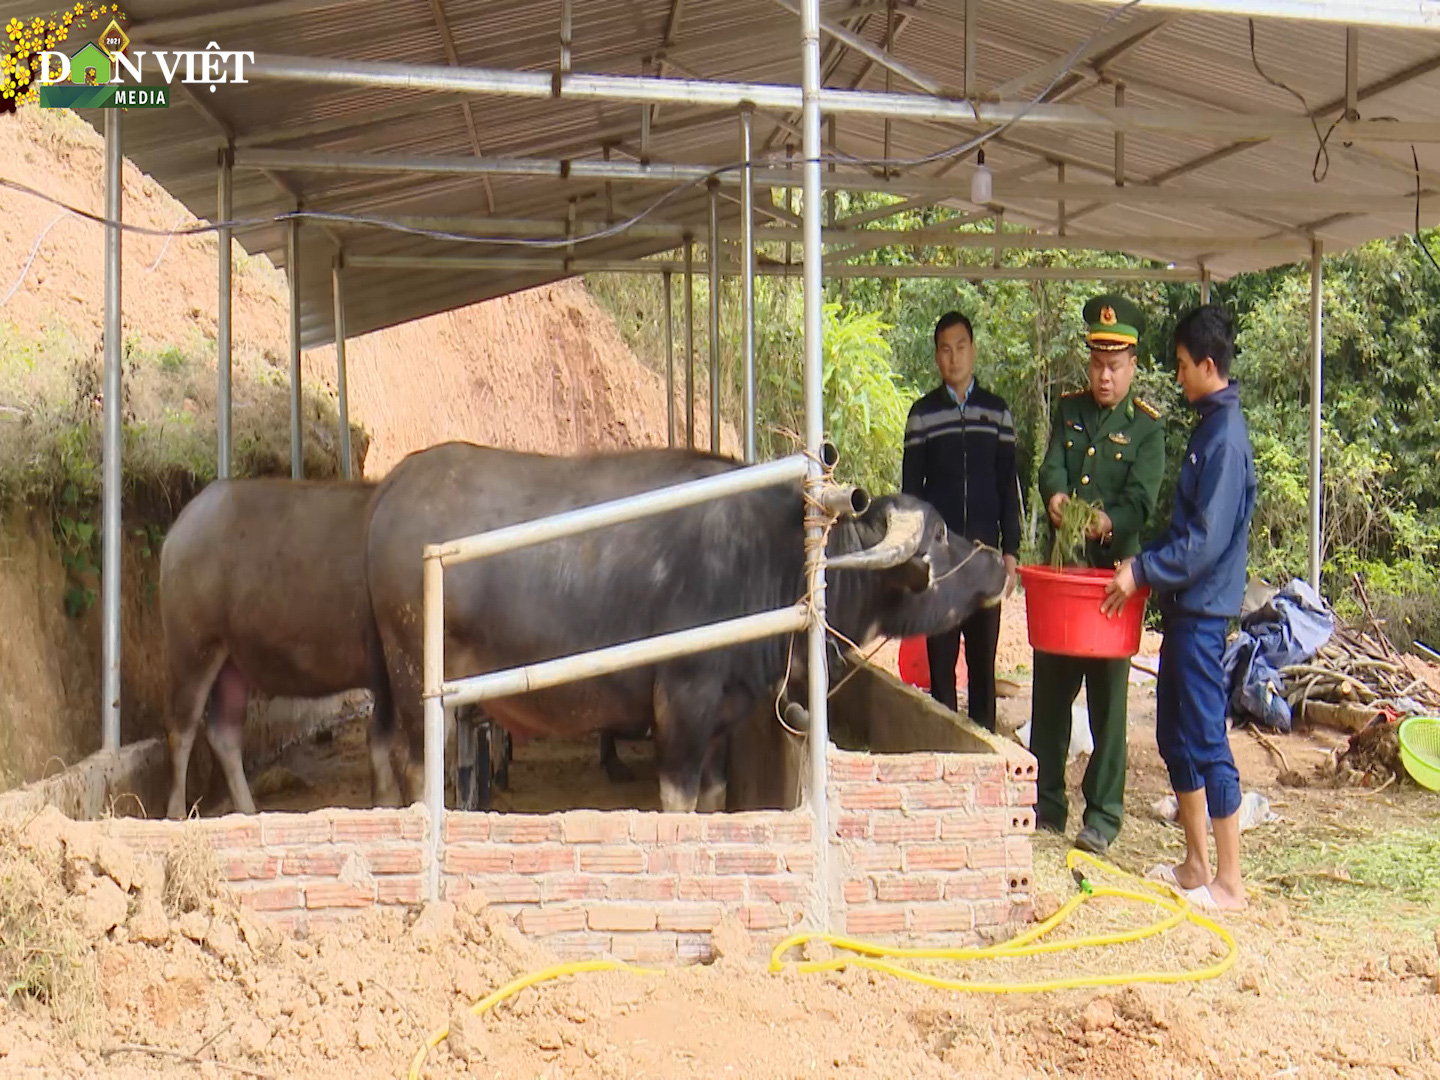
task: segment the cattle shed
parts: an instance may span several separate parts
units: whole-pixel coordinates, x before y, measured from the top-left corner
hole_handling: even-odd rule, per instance
[[[1319,575],[1322,254],[1434,224],[1440,168],[1440,4],[1433,0],[1005,0],[544,0],[273,0],[251,3],[134,0],[122,10],[131,50],[247,53],[242,82],[174,83],[172,108],[85,113],[106,137],[106,262],[102,751],[58,783],[14,798],[63,800],[83,814],[160,749],[119,746],[119,487],[121,160],[128,157],[220,233],[219,475],[229,474],[230,240],[284,268],[291,284],[292,470],[300,476],[299,359],[303,348],[337,344],[344,462],[350,460],[344,390],[344,339],[582,272],[617,271],[679,277],[687,315],[694,273],[742,281],[747,485],[803,475],[813,490],[824,481],[820,293],[824,278],[897,273],[960,278],[1078,277],[1199,281],[1305,259],[1312,265],[1311,575]],[[716,909],[740,910],[756,929],[808,924],[907,937],[1000,923],[1026,911],[1034,761],[866,666],[827,706],[822,561],[814,607],[771,613],[722,631],[741,637],[806,628],[812,712],[804,744],[786,742],[778,784],[805,799],[755,792],[761,808],[694,817],[637,811],[528,816],[463,814],[443,808],[443,709],[492,691],[505,672],[447,683],[439,650],[428,649],[425,807],[206,821],[252,904],[296,921],[476,888],[576,954],[612,946],[627,955],[693,955]],[[788,462],[754,463],[753,280],[758,273],[801,277],[805,304],[805,453]],[[956,216],[921,233],[870,228],[887,210],[838,219],[824,195],[839,190],[887,193],[905,207],[948,206]],[[1007,266],[1004,252],[1022,248],[1124,252],[1153,262],[1142,270]],[[911,243],[994,252],[989,265],[948,260],[904,269],[853,264],[856,253]],[[445,562],[500,543],[499,539],[437,537],[424,562],[438,598]],[[140,843],[161,843],[175,824],[118,820],[108,827]],[[799,259],[757,261],[757,243],[789,242]],[[0,0],[0,21],[43,14],[32,1]],[[722,628],[700,629],[672,648],[708,648]],[[643,498],[605,510],[623,521],[644,511]]]

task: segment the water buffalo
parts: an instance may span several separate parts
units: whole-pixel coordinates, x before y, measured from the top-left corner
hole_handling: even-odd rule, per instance
[[[224,773],[235,809],[246,814],[256,810],[242,769],[242,733],[248,690],[283,698],[318,698],[355,689],[370,689],[375,699],[372,728],[393,729],[388,680],[366,590],[364,536],[375,483],[362,481],[302,481],[266,478],[214,481],[185,507],[167,536],[160,556],[160,603],[168,672],[167,737],[173,773],[167,816],[184,817],[186,773],[201,714],[210,703],[207,737]]]
[[[793,604],[805,594],[803,489],[798,481],[445,569],[446,678],[456,678],[571,654]],[[422,797],[422,554],[424,546],[738,468],[736,461],[685,449],[647,449],[573,458],[524,453],[452,441],[410,454],[391,471],[375,496],[366,542],[368,581],[401,731],[401,775],[377,778],[381,798],[412,800]],[[625,733],[653,723],[662,807],[669,812],[723,807],[724,737],[764,699],[777,697],[788,670],[792,687],[803,670],[803,634],[729,647],[486,703],[488,715],[512,732],[575,738],[595,732]],[[889,495],[875,499],[864,514],[837,522],[829,537],[828,616],[833,628],[853,641],[940,632],[999,599],[1006,579],[1000,553],[949,534],[937,512],[916,497]]]

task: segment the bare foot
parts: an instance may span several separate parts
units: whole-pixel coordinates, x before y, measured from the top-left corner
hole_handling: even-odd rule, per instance
[[[1235,887],[1228,887],[1216,879],[1210,882],[1208,886],[1210,895],[1219,909],[1225,912],[1241,912],[1247,909],[1248,903],[1243,886]]]
[[[1207,862],[1201,862],[1197,863],[1187,858],[1187,860],[1175,866],[1174,870],[1176,881],[1182,889],[1187,891],[1211,884],[1213,879]]]

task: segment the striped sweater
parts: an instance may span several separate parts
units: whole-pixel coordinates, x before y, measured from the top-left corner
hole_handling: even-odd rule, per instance
[[[914,402],[907,419],[902,469],[902,492],[919,497],[934,505],[950,528],[969,538],[997,547],[1004,553],[1018,557],[1021,539],[1020,497],[1016,465],[1016,442],[1012,415],[1004,399],[973,382],[960,405],[944,384]]]

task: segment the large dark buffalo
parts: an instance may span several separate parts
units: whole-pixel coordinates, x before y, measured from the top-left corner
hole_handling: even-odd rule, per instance
[[[355,689],[370,689],[376,699],[372,725],[393,731],[388,681],[375,630],[365,579],[364,536],[375,483],[261,478],[213,482],[185,507],[165,540],[161,553],[160,600],[168,670],[167,736],[173,770],[168,816],[184,817],[186,772],[201,716],[209,703],[208,739],[225,776],[235,809],[248,814],[255,810],[242,766],[242,733],[248,690],[280,698],[319,698]]]
[[[796,482],[445,569],[446,677],[456,679],[791,605],[806,594],[802,486]],[[422,795],[422,553],[425,546],[739,468],[735,461],[689,450],[643,450],[576,458],[544,456],[451,442],[410,454],[385,478],[375,498],[366,542],[368,582],[402,731],[402,792],[386,791],[394,776],[376,778],[381,799],[413,801]],[[764,699],[776,697],[789,670],[791,687],[803,672],[804,634],[716,650],[484,704],[488,714],[511,732],[566,737],[633,731],[653,722],[662,804],[666,811],[721,808],[724,795],[724,737]],[[1006,577],[999,553],[949,534],[935,510],[911,496],[878,497],[863,515],[839,521],[830,533],[827,605],[830,624],[852,641],[940,632],[1000,597]]]

